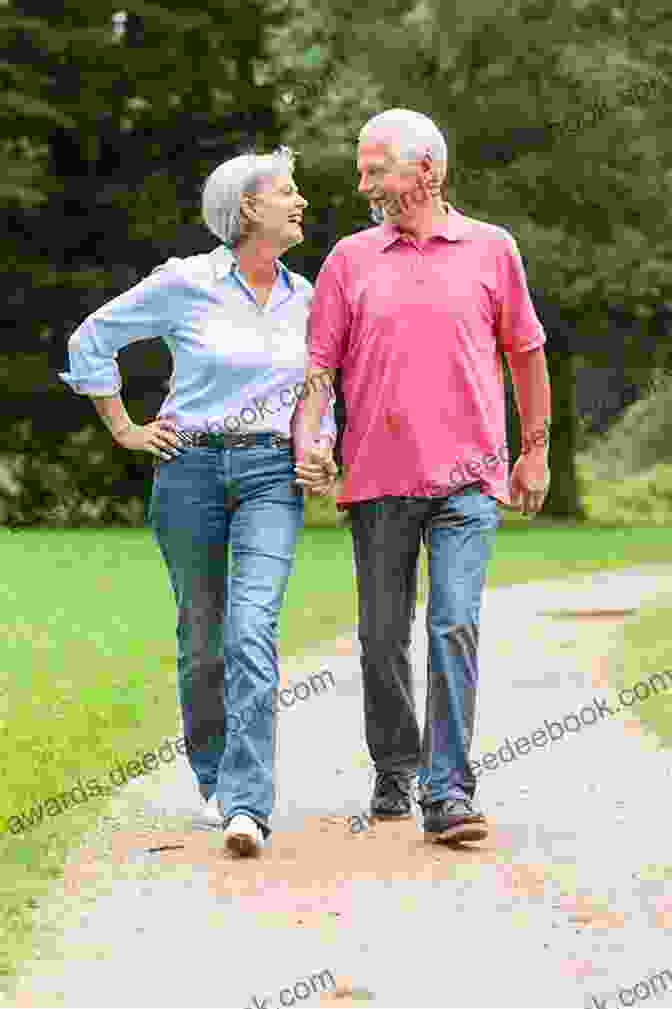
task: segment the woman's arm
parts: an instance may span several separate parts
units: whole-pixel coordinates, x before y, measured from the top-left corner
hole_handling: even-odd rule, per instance
[[[99,416],[112,435],[116,439],[118,435],[131,428],[133,424],[126,410],[120,394],[112,396],[94,396],[90,397]]]
[[[120,395],[111,396],[95,396],[90,397],[98,414],[116,442],[128,450],[146,451],[165,460],[173,458],[182,450],[172,422],[165,420],[158,420],[145,425],[136,425],[130,419]]]
[[[180,260],[173,260],[159,267],[133,288],[107,303],[84,320],[71,336],[68,345],[70,371],[58,375],[78,394],[90,397],[99,416],[117,442],[127,448],[148,451],[163,458],[172,458],[178,445],[177,437],[172,433],[174,426],[166,421],[156,421],[146,425],[135,425],[128,415],[120,395],[121,379],[116,359],[118,351],[134,342],[168,334],[184,302],[185,288],[178,272],[169,267]]]

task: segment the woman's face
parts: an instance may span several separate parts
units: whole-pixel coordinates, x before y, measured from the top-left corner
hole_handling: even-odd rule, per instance
[[[307,201],[301,196],[291,175],[284,174],[265,181],[258,193],[251,197],[244,197],[254,214],[252,218],[256,235],[273,241],[286,249],[290,248],[302,242],[304,237],[301,223],[303,211],[308,205]]]

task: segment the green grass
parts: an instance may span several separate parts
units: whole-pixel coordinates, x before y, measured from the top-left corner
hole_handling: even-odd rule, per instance
[[[0,530],[3,562],[0,593],[4,664],[0,668],[0,951],[0,972],[9,978],[30,942],[29,909],[62,870],[65,855],[104,808],[107,799],[93,799],[56,817],[46,817],[40,826],[23,835],[9,832],[10,817],[75,785],[78,779],[103,778],[119,758],[131,759],[180,734],[175,685],[174,603],[161,556],[149,530],[27,530],[13,532]],[[498,532],[488,585],[570,576],[587,571],[672,561],[672,537],[669,528],[610,529],[581,526],[558,528],[543,522],[506,523]],[[356,607],[350,534],[347,528],[307,529],[303,535],[280,624],[280,651],[283,658],[330,639],[356,623]]]
[[[639,527],[620,527],[596,526],[585,523],[561,526],[542,519],[512,521],[508,519],[498,532],[495,549],[488,577],[488,585],[511,584],[518,582],[569,577],[599,570],[613,570],[645,564],[669,564],[672,560],[672,527],[643,526]]]
[[[672,636],[670,630],[672,619],[672,594],[662,592],[640,610],[636,618],[626,621],[623,628],[621,673],[614,677],[614,686],[631,688],[640,681],[647,682],[652,673],[672,672]],[[653,679],[658,691],[652,690],[648,698],[641,690],[643,699],[633,704],[629,711],[658,736],[664,748],[672,746],[672,693],[669,676],[663,680]]]

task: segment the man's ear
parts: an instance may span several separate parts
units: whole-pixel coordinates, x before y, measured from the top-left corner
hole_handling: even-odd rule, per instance
[[[434,163],[431,152],[427,151],[420,160],[420,164],[422,169],[422,174],[423,180],[430,181],[434,173]]]

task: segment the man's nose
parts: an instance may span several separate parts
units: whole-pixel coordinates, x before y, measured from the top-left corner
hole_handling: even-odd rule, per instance
[[[363,175],[359,183],[358,190],[359,193],[366,194],[370,191],[370,182]]]

